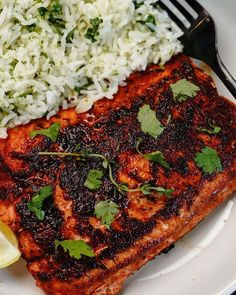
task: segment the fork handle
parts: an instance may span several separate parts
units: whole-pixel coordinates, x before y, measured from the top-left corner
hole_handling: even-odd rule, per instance
[[[212,65],[212,68],[224,84],[226,87],[228,89],[235,99],[236,99],[236,81],[232,75],[229,72],[222,61],[218,53],[217,53],[215,61]]]

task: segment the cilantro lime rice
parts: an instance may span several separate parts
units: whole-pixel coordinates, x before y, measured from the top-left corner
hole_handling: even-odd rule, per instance
[[[136,1],[128,0],[65,0],[58,1],[18,0],[1,0],[0,6],[0,138],[7,138],[7,128],[27,123],[31,120],[45,116],[48,118],[55,114],[61,108],[76,107],[77,112],[83,112],[89,110],[94,102],[104,97],[111,99],[118,90],[119,85],[123,86],[127,77],[133,72],[139,70],[145,70],[149,63],[164,64],[174,55],[182,51],[182,46],[177,39],[182,33],[169,18],[165,12],[153,5],[157,0]]]

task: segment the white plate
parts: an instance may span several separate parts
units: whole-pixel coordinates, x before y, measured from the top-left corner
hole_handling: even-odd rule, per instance
[[[201,294],[206,295],[228,295],[236,289],[236,238],[235,234],[236,222],[236,194],[232,199],[221,206],[194,230],[181,241],[177,243],[176,247],[169,254],[161,256],[149,263],[126,282],[122,295],[141,295],[145,294],[172,295],[197,295]],[[236,43],[236,0],[199,0],[213,16],[217,24],[219,35],[219,48],[222,59],[235,78],[236,76],[236,59],[235,55]],[[0,295],[40,295],[44,294],[36,286],[32,276],[26,271],[25,264],[22,260],[14,265],[4,270],[0,270]]]

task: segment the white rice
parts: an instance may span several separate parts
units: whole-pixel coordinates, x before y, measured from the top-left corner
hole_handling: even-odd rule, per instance
[[[127,77],[134,71],[145,70],[149,63],[164,64],[174,55],[182,51],[182,46],[177,39],[182,33],[163,11],[152,6],[157,0],[136,1],[141,4],[136,9],[133,0],[63,0],[59,1],[19,0],[0,0],[0,138],[7,138],[7,128],[27,123],[31,120],[42,117],[46,114],[47,118],[55,114],[61,108],[76,107],[77,112],[83,112],[89,110],[95,101],[104,97],[111,99],[118,90],[118,85],[123,85]],[[64,21],[65,27],[58,33],[55,26],[48,20],[48,16],[41,16],[38,9],[45,6],[49,12],[57,1],[62,6],[62,10],[56,16]],[[90,21],[96,17],[102,20],[97,30],[96,43],[86,37],[87,30],[92,27]],[[74,28],[74,35],[68,44],[67,36]],[[140,23],[139,21],[146,21],[150,15],[155,22]],[[31,30],[27,27],[33,24],[37,25]],[[78,87],[81,90],[78,95]]]

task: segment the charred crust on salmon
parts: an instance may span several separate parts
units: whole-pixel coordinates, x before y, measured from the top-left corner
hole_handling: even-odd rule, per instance
[[[21,250],[30,270],[41,287],[49,294],[92,294],[111,278],[125,269],[128,273],[119,282],[153,257],[168,248],[198,223],[236,188],[236,120],[236,106],[219,96],[211,79],[193,65],[190,59],[183,55],[177,55],[161,70],[156,66],[150,66],[147,71],[134,74],[128,79],[126,86],[121,87],[114,100],[103,100],[96,103],[91,111],[78,115],[74,110],[60,111],[58,115],[48,121],[44,119],[37,120],[27,125],[10,130],[8,139],[0,141],[0,207],[15,209],[11,216],[0,210],[0,217],[14,229],[18,236]],[[87,242],[96,253],[94,257],[73,258],[61,247],[55,248],[55,240],[63,241],[67,239],[81,239]],[[148,104],[158,119],[164,131],[155,138],[143,132],[138,117],[139,109]],[[176,101],[170,88],[178,79],[186,79],[199,87],[199,92],[191,98],[180,102]],[[39,220],[26,204],[45,186],[51,186],[54,194],[44,202],[41,209],[45,212],[45,220]],[[95,205],[101,201],[113,201],[119,209],[110,226],[106,226],[94,215]],[[196,162],[196,154],[202,152],[205,147],[210,147],[221,161],[213,173],[205,173]],[[79,145],[79,150],[101,155],[112,162],[113,184],[111,180],[110,171],[103,168],[101,159],[95,157],[85,158],[83,162],[72,156],[40,155],[39,152],[74,153]],[[151,187],[172,188],[173,192],[171,196],[158,193],[144,194],[140,191],[130,192],[117,189],[114,183],[127,184],[131,190],[147,183]],[[46,128],[56,122],[60,122],[61,128],[55,143],[41,134],[32,140],[29,135],[31,131]],[[101,169],[104,175],[100,186],[94,191],[85,186],[89,171]],[[146,160],[145,155],[156,151],[160,153],[168,164],[168,169],[158,162]],[[209,120],[218,126],[220,133],[209,133],[201,131],[209,129]],[[137,152],[137,143],[141,138],[139,152]]]

